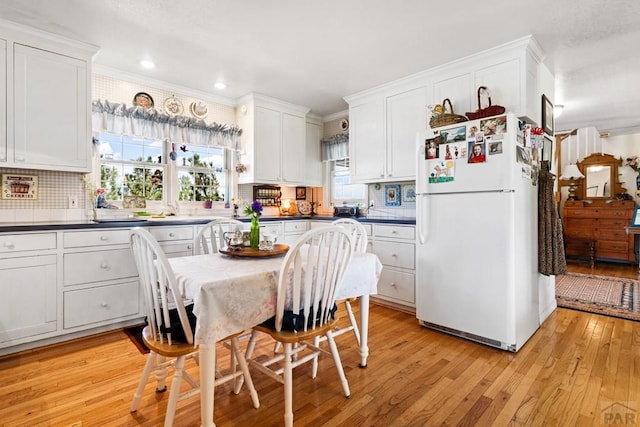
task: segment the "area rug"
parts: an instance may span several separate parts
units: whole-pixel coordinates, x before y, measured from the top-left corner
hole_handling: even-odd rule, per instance
[[[576,273],[570,273],[556,276],[556,298],[558,306],[611,316],[640,321],[640,281],[631,279],[607,277]]]
[[[140,352],[140,353],[145,354],[149,353],[149,349],[145,344],[142,337],[142,330],[147,325],[140,325],[131,327],[127,328],[123,328],[125,333]]]

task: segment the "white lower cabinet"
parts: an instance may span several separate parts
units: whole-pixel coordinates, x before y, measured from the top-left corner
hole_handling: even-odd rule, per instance
[[[371,251],[377,255],[383,265],[383,269],[378,284],[378,293],[373,298],[396,307],[407,309],[411,311],[415,311],[415,226],[407,225],[373,224],[373,232],[371,240]]]
[[[168,258],[193,255],[193,240],[195,236],[194,227],[192,226],[169,226],[165,227],[154,227],[149,229],[149,231],[158,241],[165,254]]]
[[[305,221],[284,221],[284,243],[290,246],[294,244],[308,229],[309,226],[308,221],[304,220]]]
[[[63,300],[64,308],[64,329],[72,328],[139,315],[141,308],[139,294],[139,281],[135,279],[127,282],[108,285],[91,284],[89,288],[65,291]]]
[[[73,231],[63,232],[63,320],[63,329],[74,330],[103,326],[142,317],[142,302],[137,278],[138,271],[129,246],[129,229],[101,229],[99,230]]]
[[[129,245],[129,228],[92,229],[15,233],[0,233],[0,355],[6,354],[109,330],[141,322],[145,316],[137,269]],[[369,239],[369,250],[377,255],[384,266],[378,286],[378,293],[374,298],[393,307],[404,309],[414,309],[415,226],[364,223]],[[147,227],[169,257],[192,255],[192,241],[199,225],[155,226]],[[330,221],[287,220],[283,221],[261,221],[261,230],[276,231],[280,243],[292,244],[311,227],[330,225]]]
[[[57,310],[56,297],[57,291],[56,276],[56,254],[51,255],[32,255],[23,257],[0,259],[0,347],[4,347],[14,342],[20,342],[27,338],[36,338],[40,335],[56,331],[57,325]]]

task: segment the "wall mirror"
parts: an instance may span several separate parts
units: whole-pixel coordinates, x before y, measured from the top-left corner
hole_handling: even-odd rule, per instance
[[[582,199],[615,199],[617,194],[626,192],[618,180],[618,171],[619,159],[611,155],[598,153],[586,157],[581,161],[576,164],[585,177],[581,183],[581,187],[576,193],[580,194]]]
[[[611,166],[596,165],[586,167],[585,180],[585,198],[603,197],[607,198],[611,196]]]

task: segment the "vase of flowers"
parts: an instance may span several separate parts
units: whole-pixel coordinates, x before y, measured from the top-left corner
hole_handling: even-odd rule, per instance
[[[254,200],[251,204],[247,205],[244,212],[246,216],[251,216],[250,239],[250,247],[255,249],[259,249],[259,243],[260,239],[259,234],[259,217],[263,211],[263,207],[260,201]]]
[[[626,159],[625,166],[628,166],[632,168],[637,175],[636,176],[636,186],[637,190],[640,190],[640,167],[639,160],[638,156],[633,156]]]

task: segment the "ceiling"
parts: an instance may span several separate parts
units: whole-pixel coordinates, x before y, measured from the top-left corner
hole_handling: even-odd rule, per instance
[[[564,112],[556,121],[556,131],[594,126],[600,131],[616,135],[640,133],[640,3],[636,0],[499,0],[440,2],[420,0],[181,0],[1,0],[0,17],[99,46],[100,50],[94,60],[98,66],[133,74],[233,100],[250,93],[255,92],[311,108],[313,114],[324,117],[346,110],[345,96],[532,34],[546,54],[544,62],[556,77],[555,104],[565,104]],[[143,70],[138,62],[146,57],[157,64],[153,70]],[[222,79],[229,85],[222,93],[213,89],[213,83]]]

